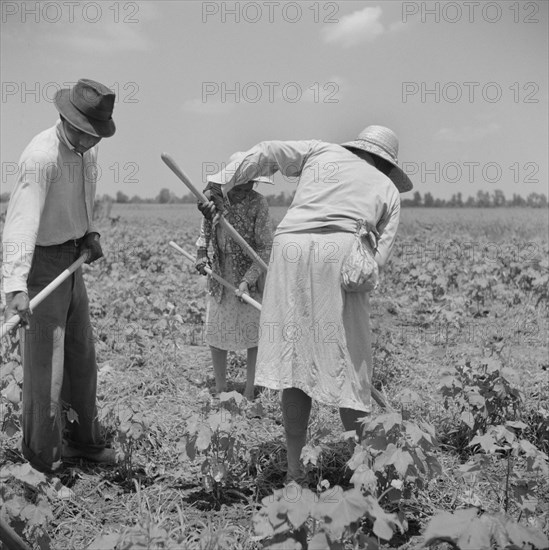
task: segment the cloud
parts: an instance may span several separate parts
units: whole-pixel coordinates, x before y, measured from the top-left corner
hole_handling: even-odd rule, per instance
[[[384,26],[379,20],[382,14],[382,9],[379,5],[374,7],[367,7],[344,16],[340,19],[338,23],[325,25],[322,31],[324,41],[329,44],[339,44],[346,48],[354,46],[364,42],[372,42],[387,31]],[[389,30],[397,30],[400,26],[393,24]]]
[[[182,109],[186,112],[204,115],[223,115],[232,111],[235,105],[234,103],[217,101],[212,100],[204,101],[199,98],[194,99],[183,101]]]
[[[441,128],[434,136],[435,140],[464,143],[481,139],[487,136],[498,132],[501,127],[498,123],[491,123],[484,126],[466,126],[459,128]]]

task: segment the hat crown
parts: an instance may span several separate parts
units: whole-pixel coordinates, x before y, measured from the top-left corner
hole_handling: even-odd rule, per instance
[[[75,108],[87,117],[102,121],[106,121],[111,119],[115,101],[115,96],[114,92],[104,85],[98,82],[87,79],[81,79],[71,88],[69,97],[71,102]]]
[[[365,141],[380,148],[389,155],[395,164],[397,164],[399,144],[398,139],[395,133],[387,127],[376,125],[367,126],[359,135],[357,139]]]
[[[341,144],[342,146],[352,151],[357,150],[363,151],[381,158],[388,162],[393,167],[389,171],[380,169],[384,173],[388,176],[400,192],[405,192],[413,189],[413,184],[408,176],[398,165],[398,152],[399,146],[398,139],[395,133],[387,127],[375,125],[370,125],[363,130],[355,140]]]

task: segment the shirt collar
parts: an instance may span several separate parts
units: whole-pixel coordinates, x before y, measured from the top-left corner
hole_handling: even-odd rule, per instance
[[[71,144],[66,135],[64,128],[64,126],[61,120],[59,120],[56,125],[57,135],[60,141],[67,146],[68,149],[81,156],[83,156],[75,150],[75,147]]]

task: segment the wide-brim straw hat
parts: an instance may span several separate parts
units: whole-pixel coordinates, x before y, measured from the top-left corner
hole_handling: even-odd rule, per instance
[[[112,116],[115,100],[115,93],[107,87],[100,83],[89,79],[80,79],[73,87],[58,90],[54,98],[54,105],[62,116],[73,126],[79,130],[96,137],[111,137],[115,132],[116,128]]]
[[[409,191],[413,188],[413,184],[408,176],[398,165],[398,152],[399,144],[398,139],[395,133],[387,127],[376,125],[370,125],[364,129],[354,141],[343,143],[342,146],[351,149],[358,149],[380,157],[390,163],[393,168],[386,174],[401,193]]]
[[[226,167],[215,174],[208,177],[208,181],[213,183],[224,184],[228,183],[234,176],[237,170],[240,166],[243,160],[248,156],[249,152],[236,152],[230,157]],[[270,184],[274,184],[273,176],[259,176],[247,181],[251,181]]]

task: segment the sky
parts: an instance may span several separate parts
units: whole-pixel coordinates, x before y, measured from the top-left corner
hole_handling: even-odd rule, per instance
[[[198,188],[203,188],[208,174],[222,167],[233,152],[247,150],[260,141],[314,139],[337,143],[353,140],[370,123],[393,128],[400,140],[399,163],[414,183],[414,190],[446,199],[460,191],[464,197],[501,189],[509,199],[513,194],[548,193],[548,1],[411,2],[407,1],[345,2],[210,2],[174,1],[22,2],[1,0],[0,74],[2,87],[0,147],[2,192],[10,191],[16,182],[18,158],[33,136],[57,122],[53,94],[82,78],[92,78],[109,86],[118,94],[114,112],[117,134],[100,142],[98,194],[155,197],[163,187],[180,196],[189,192],[161,160],[161,152],[169,153]],[[274,186],[260,183],[260,193],[292,192],[296,184],[277,175]]]

